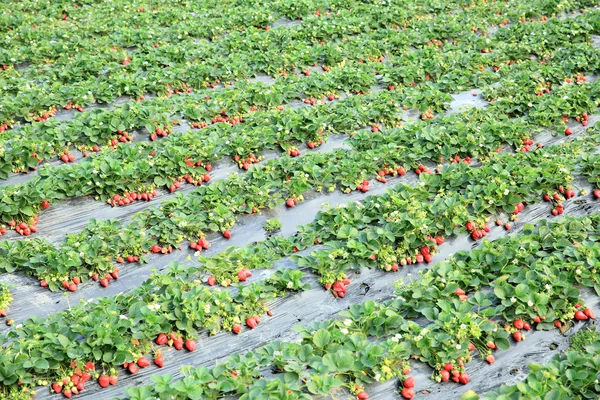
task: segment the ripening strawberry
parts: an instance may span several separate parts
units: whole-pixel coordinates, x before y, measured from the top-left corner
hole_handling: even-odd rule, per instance
[[[99,385],[103,388],[105,388],[109,386],[109,377],[106,375],[101,375],[98,379],[98,381]]]
[[[71,389],[66,389],[63,391],[63,395],[67,398],[71,398],[72,397],[72,393],[73,393]]]
[[[492,355],[488,355],[490,356],[487,356],[485,360],[490,364],[493,364],[495,361],[495,357]]]
[[[109,381],[110,385],[116,386],[118,382],[118,376],[114,375],[110,375],[112,376],[109,376]]]

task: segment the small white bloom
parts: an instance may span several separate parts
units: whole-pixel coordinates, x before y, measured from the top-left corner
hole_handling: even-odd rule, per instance
[[[340,332],[344,334],[345,335],[347,335],[349,333],[348,329],[344,328],[343,328],[339,330],[341,331]]]
[[[513,303],[515,303],[517,301],[516,298],[512,297],[511,297],[510,301]]]

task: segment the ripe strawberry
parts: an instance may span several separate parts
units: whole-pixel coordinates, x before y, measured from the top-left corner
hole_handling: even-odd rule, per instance
[[[216,283],[216,278],[214,276],[210,276],[207,280],[207,284],[210,286],[214,286]]]
[[[100,284],[104,287],[107,287],[108,285],[108,279],[104,278],[100,280]]]
[[[228,230],[227,230],[223,232],[223,236],[227,239],[230,239],[231,237],[231,232]]]
[[[116,386],[118,382],[118,376],[116,375],[113,375],[109,376],[109,381],[110,385]]]
[[[163,345],[167,343],[168,339],[167,335],[163,333],[160,333],[155,340],[155,343],[158,345]]]
[[[75,283],[72,283],[68,284],[68,290],[72,292],[75,292],[77,289],[77,285]]]
[[[495,357],[492,355],[488,355],[490,356],[487,356],[485,360],[490,364],[493,364],[495,361]]]
[[[257,324],[256,320],[252,317],[250,317],[246,319],[246,324],[249,328],[254,329],[257,327]]]
[[[188,351],[192,352],[196,350],[196,343],[194,340],[190,339],[189,339],[185,341],[185,346]]]
[[[595,189],[593,192],[594,197],[596,198],[600,198],[600,189]]]
[[[578,311],[575,312],[574,317],[576,320],[580,321],[587,320],[588,318],[583,312],[578,310]]]
[[[412,399],[414,396],[414,391],[410,388],[404,388],[401,392],[401,396],[406,399]]]
[[[594,319],[594,315],[593,311],[589,308],[585,308],[583,312],[585,315],[586,316],[591,319]]]
[[[240,282],[246,281],[246,273],[242,270],[240,270],[237,274],[237,276]]]
[[[403,383],[403,387],[408,388],[412,388],[415,386],[416,382],[415,378],[411,377],[407,377],[404,381]]]
[[[554,326],[559,329],[562,328],[562,324],[561,322],[557,320],[558,321],[554,321]]]
[[[476,228],[474,223],[470,221],[465,224],[465,228],[470,232],[475,230]]]
[[[137,361],[137,363],[140,368],[144,368],[150,365],[150,362],[144,357],[140,357]]]
[[[106,375],[102,375],[98,378],[98,382],[101,387],[104,388],[108,387],[110,383],[109,382],[109,377]]]
[[[520,319],[518,319],[513,322],[513,326],[517,329],[523,329],[524,323],[525,322]]]
[[[523,329],[527,331],[531,330],[531,325],[527,322],[525,322],[523,326]]]
[[[465,372],[466,373],[462,373],[459,377],[459,382],[464,385],[468,383],[469,383],[470,379],[469,375]]]
[[[295,206],[295,203],[293,199],[288,199],[286,202],[286,206],[290,208]]]
[[[440,373],[442,383],[443,382],[448,382],[450,378],[450,374],[449,371],[445,370],[442,370]]]
[[[522,336],[521,332],[514,332],[513,334],[513,338],[516,342],[520,342],[522,340]]]
[[[504,226],[504,228],[508,231],[512,230],[511,229],[511,225],[508,223],[507,222]]]
[[[56,382],[52,384],[52,388],[55,393],[59,393],[62,392],[63,384],[62,382]]]
[[[444,370],[449,372],[450,371],[453,369],[453,365],[450,363],[446,363],[444,366]]]
[[[358,400],[367,400],[369,399],[369,395],[365,392],[363,391],[359,391],[356,396]]]
[[[91,379],[91,374],[90,374],[87,372],[82,372],[81,377],[81,381],[85,383]]]
[[[164,365],[164,359],[162,355],[162,354],[158,355],[154,358],[154,363],[160,368],[162,368]]]
[[[127,368],[130,373],[132,374],[136,374],[139,370],[139,369],[138,365],[134,362],[133,362],[129,364]]]
[[[240,334],[242,330],[242,329],[241,325],[237,324],[232,327],[232,332],[235,334]]]
[[[178,338],[173,339],[173,344],[176,350],[182,350],[183,348],[183,339],[180,337],[176,337]]]
[[[93,362],[86,362],[85,367],[85,368],[87,371],[94,370],[95,368],[95,366]]]
[[[566,128],[564,132],[566,136],[568,136],[572,134],[574,132],[570,129],[572,128]]]
[[[66,389],[63,391],[63,395],[67,398],[71,398],[73,393],[71,389]]]

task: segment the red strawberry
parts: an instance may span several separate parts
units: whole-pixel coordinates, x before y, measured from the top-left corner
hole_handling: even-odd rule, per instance
[[[513,338],[516,342],[520,342],[522,339],[522,334],[519,332],[514,332],[513,334]]]
[[[74,283],[70,283],[68,286],[68,290],[72,292],[75,292],[77,289],[77,285]]]
[[[106,375],[102,375],[98,378],[98,382],[101,387],[104,388],[108,387],[110,383],[109,382],[109,377]]]
[[[242,282],[245,281],[246,281],[246,273],[242,270],[240,270],[237,274],[238,279]]]
[[[560,321],[556,320],[555,322],[554,320],[554,326],[559,329],[562,328],[562,323]]]
[[[195,349],[196,351],[196,342],[194,341],[195,340],[189,339],[185,341],[185,346],[188,351],[193,352]]]
[[[356,396],[358,400],[367,400],[369,399],[369,395],[365,392],[363,391],[359,391]]]
[[[453,369],[453,365],[450,363],[446,363],[444,366],[444,370],[449,372],[450,371]]]
[[[578,311],[575,312],[574,317],[576,320],[580,321],[587,320],[588,318],[583,312],[578,310]]]
[[[455,290],[455,294],[461,296],[461,295],[465,295],[465,291],[460,288],[458,288]]]
[[[216,278],[214,276],[210,276],[207,281],[207,284],[210,286],[214,286],[216,283]]]
[[[295,206],[295,203],[293,199],[288,199],[286,202],[286,206],[290,208]]]
[[[487,356],[485,360],[490,364],[493,364],[495,361],[495,357],[492,355],[488,355],[490,356]]]
[[[63,384],[62,382],[56,382],[52,384],[52,388],[55,393],[59,393],[62,392]]]
[[[443,244],[444,242],[444,238],[441,236],[436,236],[435,239],[436,244],[439,245]]]
[[[144,357],[140,357],[137,361],[137,363],[140,368],[144,368],[148,366],[150,366],[150,362]]]
[[[71,398],[72,397],[72,393],[73,393],[71,389],[66,389],[63,391],[63,395],[67,398]]]
[[[414,391],[410,388],[404,388],[401,392],[401,396],[406,399],[412,399],[414,396]]]
[[[466,373],[462,373],[459,377],[459,382],[464,385],[468,383],[469,383],[470,379],[469,375],[465,372]]]
[[[95,368],[95,366],[93,362],[86,362],[85,367],[85,369],[89,371],[90,370],[94,370]]]
[[[252,317],[250,317],[246,319],[246,324],[249,328],[254,329],[257,327],[257,324],[256,320]]]
[[[160,333],[155,340],[155,343],[159,345],[163,345],[167,343],[168,339],[167,335],[163,333]]]
[[[523,329],[527,331],[531,330],[531,325],[527,322],[525,322],[523,326]]]
[[[450,374],[449,371],[443,370],[440,373],[442,383],[443,382],[448,382],[450,378]]]
[[[241,325],[237,324],[232,327],[232,331],[234,334],[238,334],[241,333],[242,328]]]
[[[162,368],[164,365],[164,359],[162,355],[161,353],[161,355],[157,355],[154,359],[154,363],[160,368]]]
[[[133,362],[129,364],[127,368],[130,373],[132,374],[136,374],[139,370],[139,368],[137,364]]]
[[[75,283],[77,285],[81,283],[81,281],[80,277],[74,277],[73,279],[73,283]]]
[[[109,377],[109,381],[110,385],[116,386],[118,382],[118,376],[114,375],[110,376]],[[132,363],[132,364],[136,365],[133,363]]]
[[[518,329],[523,329],[524,323],[521,319],[518,319],[513,322],[513,326]]]
[[[227,230],[223,232],[223,236],[227,239],[230,239],[231,237],[231,232],[228,230]]]
[[[408,388],[412,388],[415,386],[416,382],[415,378],[411,377],[407,377],[404,381],[403,383],[403,387]]]
[[[108,285],[108,279],[104,278],[100,280],[100,284],[104,287],[107,287]]]
[[[90,380],[92,375],[87,372],[83,372],[81,375],[81,380],[82,382],[86,382]]]
[[[466,223],[465,228],[469,231],[474,231],[475,229],[475,224],[472,222],[470,221]]]
[[[567,135],[568,136],[572,134],[573,132],[570,128],[566,128],[564,132],[566,136]]]
[[[596,198],[600,198],[600,189],[595,189],[593,192],[594,197]]]
[[[591,319],[594,319],[594,315],[592,310],[589,308],[585,308],[583,312],[585,315],[586,316]]]
[[[180,337],[173,339],[173,344],[176,350],[182,350],[183,348],[183,339]]]

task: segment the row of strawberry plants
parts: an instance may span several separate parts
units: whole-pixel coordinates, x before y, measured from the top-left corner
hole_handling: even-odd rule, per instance
[[[265,111],[251,114],[242,125],[216,124],[201,130],[192,130],[176,135],[172,135],[160,143],[141,142],[133,146],[122,146],[111,152],[98,154],[79,164],[59,167],[50,167],[40,170],[40,177],[19,185],[0,187],[3,206],[0,212],[2,221],[31,226],[31,219],[52,202],[73,196],[91,196],[102,201],[111,200],[111,204],[122,205],[116,196],[122,196],[126,193],[152,193],[156,187],[164,187],[173,192],[185,181],[196,184],[208,181],[212,162],[226,156],[232,157],[244,170],[261,159],[259,151],[281,147],[297,156],[296,142],[305,142],[313,148],[321,144],[330,133],[351,132],[362,127],[372,121],[393,125],[401,120],[402,104],[430,104],[433,109],[443,106],[444,94],[428,88],[423,91],[401,90],[345,99],[334,105],[309,108]],[[365,108],[360,114],[356,114],[356,107]]]
[[[222,62],[211,62],[209,67],[201,69],[197,66],[191,67],[183,67],[180,73],[176,73],[178,63],[165,60],[163,54],[147,60],[144,53],[126,58],[128,64],[124,67],[121,63],[118,55],[110,54],[114,65],[109,70],[116,73],[116,82],[90,82],[86,85],[70,86],[70,91],[77,90],[85,90],[84,99],[80,100],[74,99],[76,93],[70,93],[63,103],[68,104],[89,102],[96,98],[107,101],[106,94],[112,98],[120,93],[130,94],[136,97],[148,92],[161,93],[168,89],[166,85],[176,88],[180,88],[189,85],[197,89],[201,87],[206,83],[218,80],[224,81],[243,76],[247,76],[248,71],[263,72],[260,65],[269,67],[274,70],[288,69],[293,65],[311,65],[322,58],[317,54],[322,47],[334,53],[333,57],[326,55],[324,59],[332,61],[347,58],[347,48],[340,49],[337,43],[330,46],[315,46],[310,52],[304,51],[296,51],[294,59],[291,53],[286,59],[277,56],[286,50],[293,51],[298,47],[309,45],[315,40],[321,40],[320,36],[315,37],[315,26],[308,25],[297,31],[301,46],[289,46],[290,29],[280,33],[274,31],[270,37],[275,43],[271,42],[263,48],[264,36],[260,33],[249,31],[232,36],[228,45],[223,45],[223,54],[239,53],[244,50],[248,52],[249,56],[239,58],[239,62],[233,62],[231,55],[225,59],[226,65]],[[396,39],[395,43],[417,44],[418,42],[429,43],[430,37],[424,38],[421,32],[410,34],[404,32],[421,31],[432,32],[426,25],[436,24],[439,37],[450,36],[459,37],[465,33],[463,25],[455,21],[451,23],[445,19],[455,20],[458,16],[454,15],[446,16],[442,15],[442,20],[431,21],[424,19],[414,22],[406,29],[398,33],[407,36],[405,40]],[[328,28],[322,36],[324,40],[337,36],[330,30],[334,26],[342,36],[354,33],[359,33],[362,29],[365,12],[370,12],[372,29],[379,28],[381,13],[372,11],[372,6],[355,7],[348,18],[356,20],[356,14],[360,11],[361,15],[357,30],[352,32],[349,25],[342,22],[338,24],[330,23],[328,17],[323,23],[321,18],[315,18],[315,23],[320,22],[320,26]],[[31,118],[31,102],[37,97],[39,102],[43,104],[40,111],[33,112],[33,114],[40,113],[56,104],[56,96],[41,93],[38,86],[33,94],[22,91],[29,104],[5,104],[3,109],[12,115],[16,113],[27,115]],[[186,49],[178,52],[173,49],[149,48],[143,52],[164,52],[180,58],[182,54],[190,54],[189,46],[182,46]],[[189,76],[186,81],[177,80],[165,83],[163,66],[166,62],[174,76]],[[246,62],[247,58],[252,56],[256,57],[256,50],[263,54],[273,54],[266,63],[259,62],[254,64]],[[369,47],[360,42],[354,45],[363,51],[367,49],[385,44],[388,40],[369,40]],[[478,15],[470,9],[464,11],[463,14],[473,13],[475,17],[474,25],[479,25],[489,20],[490,14]],[[201,53],[197,57],[202,60],[208,57],[214,59],[214,50],[210,47],[201,49]],[[516,3],[517,9],[512,19],[517,21],[517,16],[533,11],[519,9],[520,3]],[[135,72],[141,68],[145,70],[146,81],[141,80]],[[238,65],[239,75],[232,75],[232,63]],[[90,96],[87,89],[91,85],[94,89],[94,97]],[[478,36],[467,30],[473,40],[477,41]],[[371,56],[375,57],[386,52],[382,50]],[[27,83],[20,82],[14,87],[23,87]],[[257,49],[248,48],[249,43],[254,43]],[[109,90],[110,94],[97,93],[102,90]],[[212,68],[213,64],[222,65],[222,68]],[[496,16],[498,24],[504,17]],[[340,13],[339,18],[344,18],[347,13]],[[157,64],[161,66],[154,69],[150,67]],[[219,75],[217,71],[221,71],[227,75]],[[52,94],[56,93],[56,88],[52,87]],[[280,66],[273,64],[277,62],[283,62]],[[278,43],[283,47],[276,49]],[[436,34],[435,29],[431,35]],[[59,76],[70,75],[66,73]],[[487,4],[484,8],[491,7]]]
[[[312,65],[320,58],[317,54],[323,46],[319,44],[315,37],[319,30],[326,30],[326,34],[321,35],[325,40],[360,33],[364,29],[379,29],[381,22],[376,8],[357,4],[346,4],[353,10],[337,12],[326,18],[313,17],[298,27],[280,29],[265,33],[261,30],[250,29],[211,43],[194,43],[191,38],[185,45],[179,39],[176,44],[158,45],[160,41],[131,52],[107,50],[101,53],[95,51],[88,63],[92,64],[93,59],[97,65],[84,75],[93,77],[78,86],[65,86],[66,92],[94,87],[94,98],[106,101],[109,96],[114,98],[116,93],[132,94],[136,97],[148,92],[158,93],[165,90],[165,84],[178,88],[182,81],[197,89],[209,82],[222,81],[243,77],[259,72],[267,72],[279,62],[284,62],[288,68],[294,65]],[[27,90],[17,90],[31,103],[37,93],[37,101],[46,108],[56,104],[56,96],[51,96],[57,89],[45,93],[39,84],[34,93]],[[31,108],[13,101],[3,105],[4,113],[15,112],[27,115]],[[59,64],[56,69],[61,73],[53,73],[53,67],[45,67],[50,81],[70,76],[68,66],[63,67]],[[253,47],[262,47],[264,42],[265,48],[261,53],[269,62],[256,62],[257,54]],[[211,60],[205,65],[188,65],[185,61],[190,59]],[[165,64],[173,74],[173,78],[165,80]],[[96,77],[103,68],[109,72],[107,77]],[[67,59],[69,63],[79,64],[86,61],[78,57],[76,61]],[[14,84],[15,89],[23,87],[25,82],[18,81]],[[413,5],[408,16],[420,11]],[[38,67],[33,78],[39,80]],[[138,79],[142,69],[145,80]],[[92,100],[86,91],[84,100]],[[78,100],[70,99],[73,103],[80,104]],[[288,54],[284,59],[279,54]]]
[[[529,365],[529,372],[525,380],[514,385],[503,385],[499,389],[491,391],[481,396],[483,400],[504,400],[521,399],[525,397],[536,396],[540,398],[554,397],[559,398],[596,398],[600,393],[600,388],[597,382],[597,375],[600,370],[600,342],[597,331],[593,328],[588,331],[581,331],[582,333],[593,332],[582,348],[570,348],[564,353],[559,353],[548,363],[543,365],[535,363]],[[472,400],[476,400],[480,398],[472,395]],[[471,400],[466,397],[460,400]]]
[[[417,127],[408,126],[391,130],[388,135],[379,135],[377,140],[370,141],[372,136],[357,134],[351,142],[355,149],[340,149],[324,154],[310,153],[298,158],[285,157],[278,160],[272,160],[242,176],[235,176],[197,189],[189,194],[171,199],[158,208],[152,208],[136,215],[133,222],[124,226],[115,221],[93,222],[81,233],[69,235],[61,247],[57,248],[44,239],[29,241],[5,241],[0,244],[4,257],[2,265],[4,271],[22,270],[39,277],[53,290],[75,278],[79,281],[111,273],[113,261],[145,261],[144,252],[150,251],[166,253],[186,239],[196,243],[209,231],[226,232],[234,225],[236,213],[251,213],[265,207],[271,208],[286,201],[290,207],[309,189],[333,191],[338,185],[345,192],[355,189],[368,190],[368,185],[361,184],[363,180],[376,175],[383,183],[386,175],[404,174],[408,168],[416,168],[423,159],[435,161],[448,156],[466,157],[493,153],[505,141],[515,144],[529,140],[531,127],[508,120],[500,120],[484,111],[441,117],[432,121],[417,121]],[[422,129],[422,145],[416,147],[410,143],[416,132]],[[479,136],[479,142],[472,141],[480,127],[490,132],[485,136]],[[428,152],[415,153],[416,148],[430,148]],[[436,132],[442,132],[444,140],[438,141]],[[403,141],[406,145],[398,146],[394,143]],[[464,131],[471,131],[474,135],[464,135]],[[149,228],[147,236],[141,232]],[[421,197],[428,195],[422,191]]]
[[[465,367],[476,352],[489,363],[494,363],[493,350],[504,350],[510,346],[509,335],[517,343],[524,339],[523,330],[552,328],[553,321],[582,320],[595,317],[579,298],[579,292],[573,285],[593,286],[590,281],[599,279],[593,255],[600,254],[598,230],[600,220],[596,213],[590,217],[575,217],[553,222],[541,222],[538,227],[528,226],[519,235],[485,243],[482,248],[468,252],[461,252],[426,271],[423,275],[407,285],[399,281],[397,288],[398,299],[381,304],[371,302],[355,305],[340,314],[341,319],[319,322],[307,327],[295,327],[301,338],[301,343],[276,342],[243,355],[233,355],[215,367],[182,368],[183,380],[176,380],[171,376],[154,377],[155,385],[128,389],[128,398],[137,400],[152,397],[187,398],[191,397],[213,398],[236,394],[249,399],[286,392],[289,398],[310,398],[314,395],[328,395],[341,386],[363,400],[368,398],[364,385],[400,377],[402,397],[409,399],[414,396],[415,379],[406,376],[411,372],[407,361],[414,355],[435,369],[433,379],[444,382],[450,380],[466,384],[470,379]],[[425,317],[428,321],[426,327],[406,318]],[[274,378],[264,378],[261,372],[270,367],[276,374]],[[588,389],[596,378],[595,374],[587,374],[585,385]],[[477,290],[489,285],[493,287],[493,293]],[[577,270],[587,271],[583,277]],[[375,345],[370,338],[379,338]],[[218,380],[219,385],[209,384]]]
[[[384,195],[370,197],[360,204],[352,203],[320,212],[313,223],[299,229],[301,234],[293,239],[273,238],[260,245],[246,248],[235,248],[218,256],[200,259],[206,270],[220,282],[236,281],[236,273],[239,268],[253,269],[263,267],[254,254],[267,251],[273,258],[289,255],[293,249],[304,249],[316,243],[325,243],[328,248],[315,251],[309,255],[293,257],[298,264],[313,269],[320,277],[320,282],[335,295],[345,294],[345,287],[338,282],[346,277],[346,269],[358,265],[380,268],[395,272],[400,266],[418,262],[429,261],[446,236],[467,231],[475,240],[486,235],[489,230],[487,219],[501,210],[509,215],[509,221],[496,221],[507,229],[527,204],[532,204],[548,198],[557,214],[563,210],[563,203],[570,198],[574,176],[571,171],[577,163],[577,156],[593,139],[588,139],[550,148],[524,153],[495,155],[478,168],[470,168],[466,162],[454,163],[441,169],[439,174],[421,174],[421,185],[414,187],[404,185],[396,186]],[[160,224],[155,218],[150,224],[158,223],[156,233],[173,224]],[[168,207],[162,212],[175,214],[173,208]]]
[[[110,376],[115,382],[121,365],[132,374],[150,365],[146,355],[152,354],[156,364],[161,368],[164,362],[161,349],[165,345],[173,346],[177,350],[195,351],[198,332],[206,330],[212,335],[224,330],[240,333],[244,324],[251,328],[256,327],[264,313],[272,315],[266,304],[271,300],[288,292],[305,290],[307,286],[302,280],[302,271],[283,269],[276,272],[264,281],[238,287],[236,291],[222,290],[210,290],[197,280],[186,280],[168,275],[155,274],[132,292],[101,299],[97,302],[84,302],[67,310],[45,318],[32,318],[17,326],[1,338],[4,345],[0,351],[0,392],[4,398],[18,398],[19,394],[29,393],[32,386],[54,381],[53,388],[68,397],[83,390],[87,380],[95,377],[104,388],[104,381]],[[177,270],[183,267],[173,263],[169,269]],[[35,334],[42,328],[45,335]]]
[[[88,114],[83,118],[78,119],[64,129],[58,122],[38,124],[34,127],[24,128],[22,133],[30,139],[22,140],[21,136],[16,137],[11,149],[3,153],[4,164],[1,169],[6,177],[12,166],[18,170],[26,170],[30,167],[35,169],[40,161],[52,153],[56,153],[69,163],[71,155],[63,147],[72,141],[76,141],[81,132],[85,132],[85,137],[91,140],[87,145],[79,147],[84,153],[99,150],[98,145],[92,144],[106,139],[111,147],[130,140],[125,130],[146,125],[152,136],[156,136],[156,131],[160,134],[170,132],[172,123],[169,118],[171,111],[161,112],[163,108],[172,102],[163,100],[158,100],[145,107],[132,107],[126,105],[113,111],[99,111]],[[198,96],[186,96],[184,101],[175,101],[175,107],[173,111],[182,110],[184,115],[191,112],[192,119],[201,121],[198,126],[205,126],[212,116],[212,123],[231,119],[231,123],[243,120],[239,116],[221,117],[222,112],[228,112],[235,115],[237,110],[224,110],[219,96],[207,103],[205,107],[190,107],[188,103],[193,103]],[[347,81],[343,85],[349,85],[345,89],[364,90],[373,85],[372,77],[365,70],[363,82]],[[587,52],[586,58],[588,69],[580,72],[594,72],[597,67],[597,51]],[[292,87],[299,82],[284,83],[274,90],[272,94],[293,93]],[[339,83],[337,79],[342,76],[342,83],[348,74],[344,72],[337,75],[336,71],[344,71],[349,68],[333,69],[333,74],[326,74],[327,78]],[[434,101],[431,106],[421,104],[421,111],[428,109],[436,109],[442,105]],[[229,90],[221,97],[229,100],[233,90]],[[454,76],[453,68],[443,72],[448,76]],[[407,64],[414,64],[413,58],[408,58],[402,61]],[[324,91],[324,86],[317,84],[325,80],[319,79],[315,86]],[[594,103],[588,99],[583,108],[588,108]],[[550,109],[549,104],[544,103],[541,108],[545,110]],[[590,97],[579,93],[579,98],[586,99]],[[248,105],[251,109],[257,109],[256,104]],[[53,136],[58,138],[59,142],[53,143]],[[554,108],[564,109],[564,107],[554,105]],[[388,78],[384,76],[383,80],[389,82]],[[153,122],[147,121],[148,115]],[[246,105],[237,108],[245,109]],[[219,116],[215,122],[215,114]],[[482,81],[482,75],[477,80]],[[333,84],[332,88],[340,86]],[[554,96],[551,101],[556,101]],[[325,94],[331,91],[326,90]],[[474,82],[466,86],[471,86]],[[305,88],[305,84],[300,85]]]

